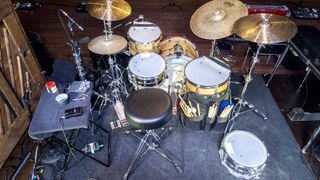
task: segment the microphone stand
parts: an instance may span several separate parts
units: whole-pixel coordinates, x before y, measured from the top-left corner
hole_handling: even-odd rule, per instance
[[[72,26],[74,24],[82,31],[84,30],[78,23],[69,16],[66,12],[61,9],[58,9],[58,15],[61,23],[66,33],[69,40],[70,41],[66,44],[68,45],[72,48],[74,60],[75,62],[79,77],[81,81],[85,81],[86,79],[85,74],[86,76],[86,70],[84,66],[83,61],[81,54],[81,51],[80,44],[79,40],[75,40],[71,38],[70,34],[70,32],[73,37],[74,35],[74,34]],[[68,24],[69,32],[67,29],[62,19],[61,14],[65,15],[68,19]]]

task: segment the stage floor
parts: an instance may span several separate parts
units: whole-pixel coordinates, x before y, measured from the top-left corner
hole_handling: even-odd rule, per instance
[[[223,135],[223,126],[217,126],[210,132],[197,131],[185,128],[183,128],[177,118],[173,118],[170,123],[176,127],[171,133],[167,135],[163,141],[163,147],[170,151],[179,162],[185,172],[178,174],[173,165],[169,162],[162,158],[156,153],[152,152],[144,156],[139,165],[131,175],[129,179],[234,179],[238,179],[229,173],[227,169],[221,164],[218,152]],[[314,179],[302,158],[304,157],[300,154],[300,148],[296,142],[287,124],[271,94],[267,87],[265,87],[262,77],[257,75],[248,89],[246,98],[250,102],[260,111],[267,115],[268,120],[264,120],[258,116],[254,112],[250,112],[240,115],[237,119],[233,130],[245,130],[255,134],[258,138],[264,142],[269,154],[264,171],[260,174],[260,179],[305,179]],[[126,135],[122,129],[112,131],[111,167],[107,168],[89,159],[84,159],[80,162],[73,161],[71,164],[72,168],[65,172],[65,179],[79,179],[86,178],[88,174],[92,177],[100,179],[109,179],[116,180],[122,178],[135,151],[138,145],[138,140],[130,135]],[[109,128],[109,122],[117,119],[116,115],[112,107],[110,106],[103,111],[101,118],[95,121],[105,127]],[[90,131],[82,131],[79,138],[79,148],[86,141],[92,137]],[[103,148],[104,149],[95,155],[106,161],[107,148]],[[241,86],[233,84],[231,88],[233,94],[238,94]],[[103,135],[99,133],[95,136],[103,140]],[[74,153],[80,158],[80,154]],[[235,80],[240,79],[236,77]]]

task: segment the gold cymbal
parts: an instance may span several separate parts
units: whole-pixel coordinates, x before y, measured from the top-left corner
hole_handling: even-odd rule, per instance
[[[246,7],[241,1],[237,0],[213,0],[198,8],[192,16],[190,22],[190,26],[193,33],[201,38],[211,40],[216,39],[220,39],[228,36],[232,34],[233,25],[235,21],[244,16],[249,15]]]
[[[117,35],[109,35],[107,40],[106,35],[101,35],[91,40],[88,44],[88,46],[89,50],[97,54],[104,55],[109,55],[118,53],[125,49],[127,47],[127,43],[126,39],[121,36]]]
[[[110,12],[108,14],[108,11],[107,0],[87,0],[87,10],[90,15],[96,18],[101,20],[114,21],[122,20],[130,15],[132,10],[130,5],[129,4],[129,3],[124,0],[111,0],[112,3]]]
[[[234,33],[246,40],[257,43],[264,44],[273,44],[283,42],[289,40],[294,37],[297,32],[297,28],[296,24],[292,21],[285,17],[280,16],[272,14],[267,14],[261,13],[263,14],[255,14],[243,17],[236,22],[234,26]]]

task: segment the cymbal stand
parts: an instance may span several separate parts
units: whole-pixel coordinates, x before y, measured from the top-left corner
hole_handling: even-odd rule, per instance
[[[209,56],[210,57],[212,58],[213,57],[216,55],[219,55],[220,53],[220,52],[217,45],[217,40],[215,39],[211,41],[212,45],[211,46],[211,50]]]
[[[234,122],[233,122],[235,118],[241,114],[245,113],[252,110],[259,116],[263,118],[264,120],[268,120],[267,119],[266,115],[256,109],[253,104],[250,103],[244,99],[244,96],[247,90],[249,84],[252,80],[253,79],[252,77],[255,66],[259,61],[259,60],[258,56],[263,45],[262,44],[258,44],[258,47],[253,57],[253,59],[251,63],[250,68],[246,75],[245,76],[245,82],[241,93],[239,97],[240,98],[236,98],[238,101],[233,110],[231,119],[229,120],[225,130],[225,134],[230,131],[233,128]],[[249,109],[250,110],[242,111],[241,113],[241,111],[246,105]]]

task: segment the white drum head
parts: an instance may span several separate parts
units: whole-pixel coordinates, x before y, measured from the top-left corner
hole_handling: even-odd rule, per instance
[[[214,87],[219,85],[225,82],[229,79],[231,71],[227,68],[223,67],[216,62],[206,57],[201,57],[190,62],[186,65],[185,70],[185,75],[188,80],[194,84],[203,87]]]
[[[223,142],[223,146],[226,152],[230,158],[239,164],[243,166],[250,167],[257,167],[262,165],[266,162],[268,155],[267,149],[266,148],[262,141],[259,139],[253,134],[249,132],[245,131],[236,130],[231,132],[224,138]]]
[[[157,77],[158,76],[165,71],[166,67],[166,64],[163,58],[159,55],[155,53],[151,52],[147,52],[145,53],[141,53],[136,55],[130,59],[128,67],[130,72],[135,75],[140,77],[147,78]]]
[[[145,21],[143,22],[135,22],[129,29],[128,34],[130,38],[131,39],[139,43],[148,43],[156,41],[161,35],[162,34],[160,28],[154,24],[150,22]]]

